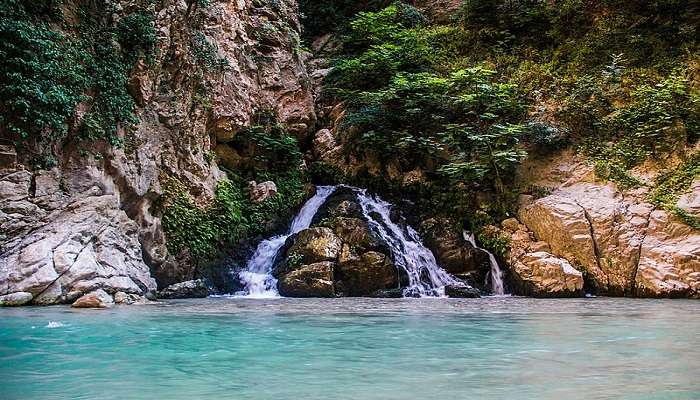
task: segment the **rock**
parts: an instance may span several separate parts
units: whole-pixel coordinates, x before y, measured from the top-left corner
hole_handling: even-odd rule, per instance
[[[393,288],[391,289],[384,289],[376,291],[369,296],[369,297],[380,298],[403,298],[403,289],[399,288]]]
[[[676,206],[689,214],[694,216],[700,219],[700,178],[698,178],[693,181],[690,188],[687,193],[682,195],[677,202]]]
[[[578,296],[578,277],[564,272],[571,266],[583,273],[587,290],[600,295],[652,297],[700,297],[700,233],[687,226],[664,210],[657,210],[648,201],[648,188],[642,187],[622,192],[611,182],[602,183],[595,178],[592,167],[580,161],[569,150],[544,161],[532,160],[524,163],[519,174],[524,183],[551,188],[544,197],[536,199],[531,195],[519,205],[518,218],[522,223],[515,232],[515,221],[504,221],[503,225],[511,236],[511,248],[509,259],[520,294],[537,293],[542,296],[574,290]],[[697,189],[680,197],[677,206],[692,214],[697,210]],[[691,186],[696,189],[699,184],[696,180]]]
[[[515,218],[510,218],[505,220],[501,223],[501,224],[503,228],[511,232],[515,232],[519,230],[520,226],[520,225],[519,221]]]
[[[0,169],[13,167],[17,161],[17,154],[14,145],[0,145]]]
[[[278,284],[280,295],[288,297],[335,297],[335,291],[333,279],[334,262],[320,262],[308,265],[304,265],[282,277]]]
[[[582,297],[584,283],[582,273],[571,266],[568,261],[545,252],[527,253],[515,262],[510,269],[515,283],[519,288],[518,293],[536,297]]]
[[[16,292],[5,295],[0,296],[0,306],[19,306],[24,305],[28,303],[33,299],[33,294],[26,292]]]
[[[72,307],[77,308],[106,308],[110,307],[114,304],[114,300],[108,293],[101,289],[99,289],[84,295],[73,302]]]
[[[362,219],[356,218],[339,217],[333,220],[334,232],[341,241],[362,249],[367,249],[371,247],[374,241],[369,229],[367,222]]]
[[[268,181],[258,184],[254,182],[250,182],[250,198],[252,202],[257,203],[261,203],[271,198],[277,194],[277,188],[274,182],[270,181]]]
[[[300,231],[294,239],[294,243],[289,249],[287,254],[293,254],[301,257],[303,264],[312,264],[324,261],[335,261],[340,254],[342,243],[340,239],[336,236],[330,228],[320,227],[316,227]]]
[[[481,285],[486,281],[486,275],[490,270],[489,255],[484,251],[474,247],[464,239],[462,233],[454,229],[451,220],[432,218],[421,223],[421,230],[424,244],[432,251],[439,265],[448,272],[454,275],[469,277],[469,283],[476,286]]]
[[[145,302],[144,298],[138,295],[131,293],[126,293],[120,291],[114,294],[114,302],[117,304],[129,305],[139,303],[143,303]]]
[[[156,284],[150,274],[149,268],[143,261],[138,235],[138,226],[120,209],[117,195],[90,196],[72,203],[69,207],[61,208],[51,213],[47,220],[28,234],[11,240],[5,244],[5,252],[0,255],[0,283],[11,292],[28,292],[34,296],[33,304],[44,304],[69,303],[86,293],[101,289],[111,292],[121,291],[143,295],[155,290]]]
[[[235,149],[226,144],[218,144],[214,149],[214,153],[216,154],[219,163],[230,170],[237,170],[241,164],[243,159],[238,153]]]
[[[373,251],[367,252],[358,257],[352,251],[349,245],[345,244],[336,269],[339,281],[341,281],[343,290],[346,296],[367,296],[379,290],[388,289],[399,286],[399,277],[397,269],[386,255],[378,252]]]
[[[479,291],[472,287],[464,285],[465,286],[453,285],[449,285],[445,287],[445,295],[451,298],[477,298],[481,297]]]
[[[658,210],[651,213],[648,230],[640,249],[639,263],[635,277],[636,295],[646,297],[700,297],[700,233],[670,216],[666,211]]]
[[[173,284],[158,292],[158,297],[164,299],[202,298],[209,296],[209,290],[203,279],[197,279],[199,280],[194,280]]]

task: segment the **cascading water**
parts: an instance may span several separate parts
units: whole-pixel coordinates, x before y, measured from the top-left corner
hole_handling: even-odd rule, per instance
[[[403,293],[404,297],[444,297],[445,286],[467,286],[462,282],[456,279],[439,267],[432,252],[421,243],[418,233],[408,225],[405,231],[390,219],[391,205],[377,197],[368,196],[365,190],[355,189],[365,217],[374,231],[386,242],[392,254],[396,265],[406,271],[409,279],[409,286],[404,289]]]
[[[474,234],[463,230],[463,237],[475,248],[481,249],[487,253],[489,257],[490,267],[490,271],[489,275],[491,283],[491,290],[494,295],[504,295],[505,293],[503,278],[503,273],[495,258],[495,256],[490,252],[477,246]]]
[[[259,298],[279,297],[277,289],[277,281],[271,273],[275,258],[288,237],[309,227],[314,216],[327,199],[335,190],[336,186],[317,186],[315,195],[307,201],[292,222],[290,228],[286,234],[273,237],[263,241],[258,246],[254,254],[247,263],[245,270],[238,274],[245,289],[236,295]]]

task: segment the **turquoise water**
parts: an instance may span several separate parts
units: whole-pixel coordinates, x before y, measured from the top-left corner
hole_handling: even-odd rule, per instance
[[[0,399],[383,399],[700,399],[700,301],[611,299],[541,300],[518,298],[458,299],[416,299],[256,300],[219,298],[117,308],[105,311],[75,310],[65,307],[0,309]]]

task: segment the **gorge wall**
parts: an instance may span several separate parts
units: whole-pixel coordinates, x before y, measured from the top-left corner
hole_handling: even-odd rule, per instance
[[[157,287],[154,275],[167,284],[194,278],[194,260],[168,252],[157,203],[164,192],[165,178],[175,178],[186,186],[199,204],[212,200],[217,181],[225,177],[219,165],[229,165],[241,157],[227,143],[262,110],[270,110],[301,140],[315,120],[312,92],[300,49],[298,13],[296,1],[265,2],[244,0],[214,2],[164,1],[152,6],[157,46],[150,59],[141,58],[128,73],[128,88],[137,105],[135,112],[139,122],[128,130],[119,130],[125,146],[115,147],[101,141],[91,143],[72,139],[54,146],[57,164],[51,169],[31,169],[25,150],[4,144],[0,178],[0,296],[14,301],[46,304],[70,302],[90,291],[102,288],[113,294],[120,292],[132,295],[154,297]],[[210,58],[226,61],[210,68],[192,52],[196,46],[205,46]],[[114,24],[129,15],[134,2],[115,2]],[[70,19],[77,12],[80,4],[67,2],[60,7],[63,15]],[[84,153],[101,154],[94,158]]]
[[[461,107],[461,94],[449,92],[462,84],[477,87],[480,134],[498,135],[505,164],[517,159],[520,167],[501,171],[520,196],[509,219],[479,223],[488,238],[500,239],[484,245],[501,245],[501,262],[508,264],[508,283],[512,293],[537,296],[580,296],[587,292],[613,296],[700,297],[700,234],[675,213],[650,201],[651,183],[664,172],[652,161],[631,172],[643,184],[629,190],[596,175],[595,162],[567,145],[547,156],[531,154],[525,159],[523,147],[499,121],[517,117],[549,122],[557,119],[551,104],[538,103],[538,110],[526,112],[512,101],[517,88],[492,82],[492,73],[482,67],[458,72],[445,79],[420,74],[415,81],[395,81],[389,91],[341,87],[331,67],[345,44],[356,57],[367,44],[359,40],[344,44],[340,35],[322,32],[308,40],[310,51],[302,45],[299,6],[295,0],[165,1],[154,2],[108,1],[109,8],[90,9],[92,2],[57,2],[62,19],[45,25],[67,37],[86,40],[88,33],[77,32],[86,12],[110,27],[127,26],[134,16],[147,15],[155,37],[152,50],[139,52],[125,73],[125,85],[134,103],[132,124],[116,123],[117,146],[105,139],[85,140],[78,135],[95,105],[86,99],[78,102],[72,116],[66,120],[67,137],[43,145],[32,138],[22,143],[6,125],[0,128],[0,303],[9,305],[71,303],[87,294],[100,301],[140,302],[168,286],[207,277],[202,254],[256,240],[285,223],[283,210],[295,210],[311,183],[330,181],[372,187],[395,202],[446,270],[478,287],[484,287],[489,258],[462,238],[461,229],[488,213],[504,216],[508,211],[478,208],[506,192],[503,182],[486,181],[500,172],[493,159],[457,159],[457,168],[441,168],[448,161],[484,150],[477,146],[450,153],[428,140],[417,140],[404,132],[429,120],[408,106],[432,97],[419,91],[439,84],[450,97],[435,104]],[[405,119],[390,129],[405,135],[387,142],[404,146],[388,156],[375,144],[359,146],[357,138],[375,127],[348,100],[325,93],[328,75],[333,84],[356,94],[366,90],[383,99],[397,93],[408,93],[406,103],[364,107],[362,111],[385,108],[386,115]],[[387,255],[371,246],[354,256],[340,252],[334,261],[346,267],[349,284],[319,288],[326,295],[345,292],[365,294],[388,289],[400,278],[393,275]],[[441,41],[448,28],[423,28],[429,20],[408,7],[381,15],[406,17],[412,26],[397,25],[404,36],[425,29],[429,40]],[[432,22],[448,25],[459,8],[459,1],[415,2]],[[671,206],[700,219],[700,187],[697,180]],[[276,197],[285,170],[300,170],[306,178],[295,182],[295,195]],[[424,61],[423,48],[406,50],[393,43],[373,44]],[[128,58],[125,44],[112,38],[109,45]],[[41,147],[53,160],[37,164],[34,157]],[[227,176],[238,191],[218,193]],[[191,293],[206,293],[200,286],[182,286]],[[328,268],[319,265],[309,272],[321,276]],[[441,55],[445,49],[429,47],[428,53]],[[294,153],[294,157],[280,161],[276,155]],[[459,119],[446,128],[475,121]],[[378,276],[375,282],[363,273],[365,269]],[[268,173],[268,164],[278,164],[276,173]],[[265,134],[282,132],[269,143]],[[332,227],[340,237],[346,226]],[[399,35],[400,44],[416,42]],[[166,214],[174,203],[180,213]],[[481,176],[470,179],[473,165]],[[245,225],[248,233],[240,233],[236,225]],[[167,227],[180,231],[168,237]],[[687,147],[680,152],[697,152],[697,148]],[[11,109],[3,102],[3,116]]]

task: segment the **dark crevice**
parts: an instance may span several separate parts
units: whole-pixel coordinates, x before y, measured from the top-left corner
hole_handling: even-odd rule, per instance
[[[637,248],[637,252],[633,272],[631,278],[631,296],[637,296],[636,277],[638,273],[639,264],[641,260],[641,254],[643,245],[646,239],[648,233],[648,229],[651,221],[651,215],[656,209],[656,207],[652,207],[646,218],[646,223],[643,229],[642,233],[642,237],[639,244]]]
[[[599,271],[602,272],[601,263],[601,255],[599,247],[597,241],[596,237],[592,218],[588,212],[581,204],[576,201],[576,203],[582,210],[585,218],[587,222],[589,230],[589,234],[592,240],[593,248],[595,257],[596,265]],[[608,284],[608,288],[605,290],[609,290],[609,281]]]

